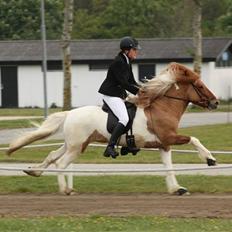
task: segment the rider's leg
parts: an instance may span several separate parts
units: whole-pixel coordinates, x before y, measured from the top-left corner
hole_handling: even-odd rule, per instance
[[[116,126],[113,131],[107,147],[103,155],[107,157],[112,156],[110,157],[115,158],[119,155],[118,154],[115,150],[115,146],[119,137],[125,132],[125,128],[129,120],[129,118],[126,107],[124,102],[122,98],[117,97],[103,96],[103,98],[106,103],[110,108],[114,114],[118,119],[119,120],[117,125]]]
[[[117,142],[119,137],[125,132],[125,126],[123,124],[119,123],[118,123],[114,129],[112,133],[107,147],[104,153],[104,156],[107,157],[112,156],[110,157],[115,158],[119,155],[118,154],[115,150],[115,146]]]

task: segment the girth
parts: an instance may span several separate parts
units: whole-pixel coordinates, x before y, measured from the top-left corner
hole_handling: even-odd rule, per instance
[[[110,133],[112,133],[114,129],[118,122],[118,119],[111,110],[109,106],[103,100],[103,104],[102,109],[103,111],[108,113],[107,126],[107,131]],[[130,130],[132,130],[133,121],[136,113],[137,107],[132,103],[126,101],[125,103],[127,110],[129,118],[129,121],[126,127],[125,128],[125,132],[123,133],[127,133]]]

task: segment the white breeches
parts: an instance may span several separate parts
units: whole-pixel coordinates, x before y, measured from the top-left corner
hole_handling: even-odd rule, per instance
[[[115,97],[103,95],[103,99],[110,108],[116,117],[118,118],[119,122],[125,126],[128,124],[129,120],[129,118],[125,104],[123,100],[124,99],[118,98],[120,97]]]

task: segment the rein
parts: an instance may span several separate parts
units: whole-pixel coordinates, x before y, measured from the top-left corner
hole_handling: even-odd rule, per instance
[[[190,101],[193,103],[201,103],[208,102],[206,103],[210,102],[206,99],[205,100],[206,96],[205,95],[201,93],[199,89],[192,83],[191,84],[192,86],[195,91],[199,97],[200,99],[200,101]],[[184,98],[179,97],[171,96],[165,94],[162,96],[169,98],[182,101],[187,102],[189,102],[189,100]]]
[[[162,95],[165,97],[177,100],[189,102],[189,100],[183,98],[171,96],[164,94],[166,95]]]

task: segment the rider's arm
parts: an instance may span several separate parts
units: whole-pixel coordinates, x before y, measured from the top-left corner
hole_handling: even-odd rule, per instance
[[[115,62],[115,63],[112,68],[114,75],[117,80],[124,89],[135,95],[136,95],[139,90],[139,86],[138,85],[135,81],[135,80],[130,77],[130,74],[128,65],[121,62]]]

